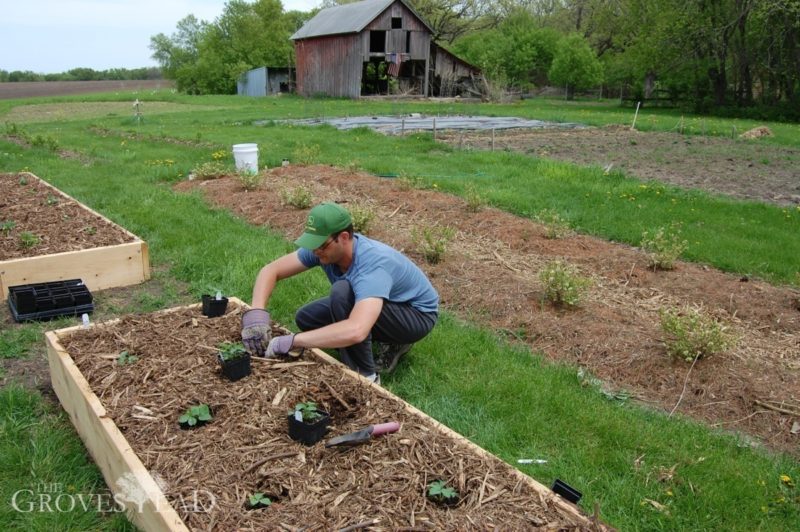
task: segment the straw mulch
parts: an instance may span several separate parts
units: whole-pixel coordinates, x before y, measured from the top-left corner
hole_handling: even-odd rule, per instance
[[[545,528],[551,530],[599,529],[603,526],[564,508],[566,504],[545,491],[534,490],[528,479],[502,461],[463,442],[392,395],[334,364],[329,364],[309,352],[278,361],[252,360],[253,374],[233,383],[221,376],[214,346],[239,339],[241,309],[230,304],[227,314],[219,318],[204,318],[196,306],[168,312],[126,317],[117,322],[80,329],[62,339],[62,343],[140,459],[155,478],[185,523],[193,530],[323,530],[363,528],[373,530],[472,530]],[[401,422],[401,430],[352,448],[325,448],[322,442],[309,448],[288,438],[287,414],[297,402],[314,400],[332,415],[330,437],[351,432],[372,424],[395,420]],[[462,498],[456,508],[442,508],[425,497],[427,484],[442,478],[458,490]],[[209,404],[215,418],[208,425],[182,431],[177,419],[190,405]],[[268,509],[247,510],[247,497],[254,492],[263,492],[275,501]],[[120,365],[117,359],[122,350],[139,358],[132,364]]]
[[[75,201],[28,173],[0,174],[0,224],[12,222],[14,226],[0,231],[0,260],[37,256],[120,244],[134,241],[134,237],[84,208]],[[27,232],[36,236],[31,245],[24,245],[22,235]]]

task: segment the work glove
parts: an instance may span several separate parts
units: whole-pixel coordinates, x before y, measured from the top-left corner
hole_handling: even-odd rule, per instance
[[[271,337],[271,326],[269,313],[264,309],[250,309],[243,314],[242,319],[242,327],[241,336],[244,347],[253,355],[264,356]]]
[[[288,334],[290,335],[277,336],[270,341],[266,351],[266,358],[273,358],[279,356],[288,354],[293,345],[295,334]]]

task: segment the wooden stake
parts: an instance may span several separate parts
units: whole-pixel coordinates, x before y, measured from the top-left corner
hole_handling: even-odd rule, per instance
[[[491,151],[494,151],[495,149],[495,130],[496,129],[492,128],[491,133]]]

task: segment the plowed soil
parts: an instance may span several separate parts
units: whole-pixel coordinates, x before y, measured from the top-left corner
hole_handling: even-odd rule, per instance
[[[281,204],[279,190],[304,184],[313,191],[314,203],[329,199],[347,204],[364,203],[371,205],[380,220],[368,234],[405,252],[426,270],[441,295],[443,307],[462,317],[516,338],[555,361],[570,363],[585,369],[603,381],[608,394],[624,391],[634,398],[662,410],[693,417],[714,427],[746,434],[752,443],[800,456],[800,436],[791,430],[800,417],[800,316],[797,291],[727,274],[697,264],[679,263],[673,271],[651,271],[646,256],[638,249],[581,235],[559,240],[546,239],[543,226],[495,209],[469,212],[463,199],[431,190],[404,190],[397,181],[325,166],[290,166],[266,171],[261,189],[248,192],[233,177],[210,181],[188,181],[176,185],[178,190],[202,189],[209,201],[259,225],[267,225],[293,240],[301,231],[307,211]],[[695,305],[726,323],[738,338],[735,348],[692,365],[667,356],[662,340],[659,309]],[[587,299],[576,310],[565,310],[543,303],[543,289],[537,274],[544,264],[556,258],[568,260],[594,281]],[[442,263],[430,266],[416,250],[410,235],[415,227],[447,225],[457,230]]]
[[[769,145],[759,139],[734,139],[717,136],[685,135],[672,132],[642,132],[621,126],[567,130],[553,129],[519,129],[496,132],[494,149],[517,151],[535,156],[624,171],[628,175],[647,180],[655,180],[685,188],[697,188],[742,199],[772,202],[781,205],[800,205],[800,149]],[[450,132],[441,137],[442,141],[468,148],[489,149],[492,141],[490,133],[477,131],[466,133]]]

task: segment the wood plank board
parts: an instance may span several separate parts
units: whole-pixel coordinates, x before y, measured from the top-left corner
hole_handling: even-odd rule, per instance
[[[142,283],[150,278],[150,264],[147,244],[140,238],[31,173],[25,173],[25,178],[37,180],[56,194],[74,203],[131,238],[132,242],[122,244],[30,257],[12,259],[0,261],[0,301],[5,301],[10,286],[81,278],[91,291]]]

